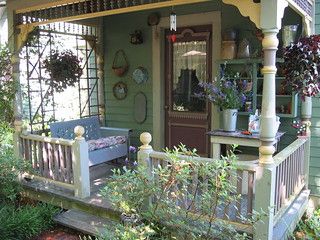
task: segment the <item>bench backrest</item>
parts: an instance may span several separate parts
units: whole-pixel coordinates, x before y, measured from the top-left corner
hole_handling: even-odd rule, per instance
[[[79,119],[67,121],[59,122],[52,123],[50,124],[51,136],[56,138],[73,139],[75,138],[74,129],[75,127],[80,125],[81,126],[85,128],[85,132],[84,136],[86,140],[88,140],[97,139],[101,137],[99,120],[98,116],[95,116],[91,117]]]

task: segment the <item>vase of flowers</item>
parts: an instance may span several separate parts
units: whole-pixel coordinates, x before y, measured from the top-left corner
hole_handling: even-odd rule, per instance
[[[284,49],[284,69],[285,77],[284,86],[290,87],[292,91],[298,93],[302,100],[301,109],[301,113],[303,118],[311,118],[312,104],[311,97],[317,95],[320,91],[320,35],[313,35],[308,37],[303,37],[298,40],[297,43],[292,43]]]
[[[222,112],[223,122],[222,129],[225,131],[231,132],[236,130],[236,126],[238,111],[238,109],[244,105],[246,98],[244,93],[247,86],[247,81],[243,80],[235,79],[224,77],[222,77],[219,82],[216,80],[209,83],[203,82],[199,84],[202,88],[204,92],[197,94],[198,97],[207,99],[215,105],[219,107]]]

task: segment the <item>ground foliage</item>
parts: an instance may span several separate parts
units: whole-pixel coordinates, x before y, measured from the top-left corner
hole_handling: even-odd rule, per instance
[[[229,206],[241,198],[236,192],[235,184],[231,183],[230,179],[234,178],[235,170],[234,160],[236,156],[232,153],[220,161],[198,161],[194,159],[195,151],[189,151],[182,145],[172,150],[166,150],[166,155],[169,161],[169,165],[159,166],[151,172],[148,167],[141,163],[134,169],[115,170],[111,180],[101,193],[112,202],[115,207],[123,212],[121,217],[122,223],[111,229],[102,239],[178,239],[247,239],[248,235],[239,233],[230,225],[215,217],[221,206]],[[193,173],[197,173],[199,181],[194,185],[190,185],[195,176]],[[259,217],[257,213],[254,218],[242,220],[249,222],[257,221]],[[186,159],[181,160],[181,154],[187,155]]]
[[[17,180],[20,173],[29,169],[29,165],[24,160],[14,157],[13,138],[14,129],[12,128],[13,118],[13,104],[16,90],[16,86],[12,78],[12,73],[11,54],[6,46],[0,46],[0,109],[1,113],[0,118],[0,239],[11,240],[25,240],[52,226],[51,216],[59,210],[51,205],[41,204],[30,205],[21,203],[21,186]]]
[[[320,208],[318,208],[311,216],[307,217],[305,216],[298,224],[294,235],[294,239],[298,240],[303,239],[313,240],[320,239]]]

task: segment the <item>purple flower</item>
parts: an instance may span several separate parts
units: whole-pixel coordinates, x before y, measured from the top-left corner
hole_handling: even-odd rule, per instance
[[[125,160],[125,164],[128,164],[129,162],[128,156]]]
[[[129,147],[129,152],[132,153],[136,153],[137,151],[136,147],[132,146]]]
[[[233,84],[232,83],[231,81],[225,81],[224,86],[226,88],[231,88]]]
[[[134,161],[133,165],[136,166],[138,165],[138,162],[136,161]]]
[[[241,100],[242,106],[244,104],[246,100],[246,96],[243,94],[242,93]]]

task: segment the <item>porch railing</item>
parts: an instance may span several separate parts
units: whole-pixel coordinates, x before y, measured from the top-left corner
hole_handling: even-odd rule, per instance
[[[276,224],[279,219],[288,208],[296,197],[306,185],[305,179],[306,177],[306,166],[307,146],[308,142],[307,138],[299,138],[274,157],[275,165],[275,170],[276,178],[274,192],[275,190],[274,209],[275,219],[274,224]]]
[[[223,214],[216,217],[234,225],[238,230],[253,233],[256,238],[256,226],[252,226],[251,223],[244,222],[239,216],[250,217],[253,213],[253,209],[259,212],[263,211],[266,215],[264,220],[271,220],[270,227],[268,222],[265,228],[258,228],[263,231],[269,228],[273,228],[290,207],[294,201],[299,197],[303,189],[307,187],[308,178],[309,146],[310,138],[299,138],[292,143],[278,154],[274,156],[274,163],[267,165],[263,165],[256,162],[252,162],[239,161],[236,165],[236,179],[230,179],[236,186],[236,194],[242,194],[242,201],[237,201],[234,205],[230,205],[223,210]],[[165,153],[153,151],[152,147],[149,144],[151,138],[146,140],[144,136],[139,137],[144,144],[139,151],[139,160],[147,163],[150,169],[150,174],[157,165],[166,166],[170,161]],[[197,176],[197,172],[193,175],[190,187],[195,186],[201,177]],[[208,162],[217,160],[199,157],[193,160],[200,161]],[[267,235],[270,233],[266,232],[257,234],[272,240],[272,235]],[[187,160],[188,156],[180,156],[180,160]],[[234,211],[234,217],[230,217],[230,211]]]
[[[236,172],[233,179],[229,180],[236,185],[236,191],[234,194],[238,195],[241,194],[242,198],[235,203],[227,206],[219,206],[223,208],[220,209],[223,214],[220,214],[218,217],[225,220],[231,220],[238,223],[244,223],[240,216],[252,216],[254,197],[254,190],[255,174],[256,164],[243,163],[239,162],[236,166]],[[151,170],[159,166],[164,167],[171,163],[170,162],[167,157],[166,153],[153,151],[149,156],[150,158]],[[190,187],[191,189],[198,185],[198,181],[205,178],[205,176],[199,176],[197,172],[192,172],[192,180],[190,183]],[[210,158],[196,157],[192,160],[199,162],[211,162],[216,160]],[[188,157],[180,155],[180,160],[187,160]],[[189,199],[185,199],[186,203]]]
[[[23,133],[18,133],[18,137],[19,147],[18,151],[20,156],[31,165],[32,170],[24,174],[25,179],[26,178],[36,179],[45,182],[50,183],[62,188],[74,191],[74,195],[82,198],[90,195],[89,168],[88,147],[86,142],[82,136],[84,130],[79,126],[75,128],[75,133],[77,137],[73,140],[68,140],[37,135],[25,132]]]

